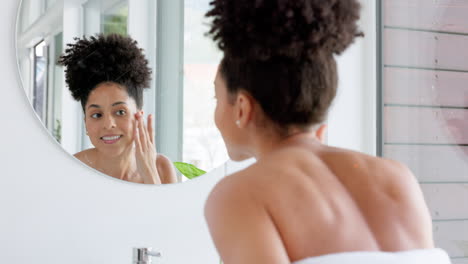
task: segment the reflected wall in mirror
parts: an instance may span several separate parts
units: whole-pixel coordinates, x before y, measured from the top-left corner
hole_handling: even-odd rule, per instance
[[[17,59],[24,90],[35,112],[54,139],[69,153],[73,155],[87,150],[97,149],[86,133],[86,119],[81,104],[72,98],[65,76],[66,68],[58,63],[68,45],[86,37],[114,34],[134,39],[146,58],[151,72],[149,86],[144,90],[142,111],[146,117],[150,113],[154,116],[155,148],[158,153],[168,157],[169,162],[185,162],[206,171],[219,166],[228,158],[223,141],[214,124],[213,113],[215,107],[213,81],[221,54],[210,40],[203,35],[208,29],[204,15],[209,7],[209,0],[176,0],[23,0],[19,9],[17,24]],[[93,164],[82,158],[83,162],[96,170],[114,177],[126,179],[136,172],[136,159],[135,154],[126,171],[120,170],[118,175]],[[185,182],[188,178],[176,170],[177,182]],[[121,160],[113,160],[114,168],[119,168],[117,164],[126,163]],[[135,178],[128,181],[143,182]]]

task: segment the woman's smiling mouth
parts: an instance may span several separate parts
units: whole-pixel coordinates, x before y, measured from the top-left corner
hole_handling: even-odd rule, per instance
[[[111,135],[107,136],[104,136],[100,138],[105,144],[113,144],[117,142],[122,136],[123,135],[114,135],[110,136]]]

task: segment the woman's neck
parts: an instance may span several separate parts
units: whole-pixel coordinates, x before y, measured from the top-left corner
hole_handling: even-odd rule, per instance
[[[124,180],[128,180],[136,175],[136,164],[134,156],[134,148],[129,148],[129,149],[116,156],[110,156],[103,153],[96,149],[95,148],[94,162],[93,167],[103,173],[116,178]]]
[[[274,135],[271,134],[267,136],[263,135],[258,135],[253,137],[255,143],[253,143],[251,151],[253,155],[257,161],[261,159],[268,154],[283,148],[295,145],[313,144],[320,145],[321,143],[317,137],[314,131],[293,131],[286,136]]]

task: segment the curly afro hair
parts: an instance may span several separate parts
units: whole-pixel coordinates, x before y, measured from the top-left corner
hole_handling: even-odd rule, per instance
[[[205,15],[213,19],[209,34],[225,54],[220,66],[220,72],[231,95],[235,94],[241,89],[250,93],[259,103],[267,117],[277,125],[281,132],[286,133],[291,126],[307,129],[311,125],[323,122],[329,107],[336,93],[337,81],[337,72],[334,54],[340,54],[354,41],[355,37],[364,35],[358,29],[357,22],[360,16],[360,5],[357,0],[215,0],[210,3],[212,9]]]
[[[138,108],[141,109],[143,104],[143,89],[149,87],[151,79],[151,71],[141,49],[137,46],[137,42],[129,37],[116,34],[99,34],[88,38],[84,36],[82,39],[75,38],[76,43],[72,44],[68,44],[64,54],[60,58],[58,63],[66,67],[65,74],[67,84],[72,95],[75,100],[80,101],[84,111],[90,92],[102,83],[111,82],[121,85],[126,89],[130,97],[134,99]]]

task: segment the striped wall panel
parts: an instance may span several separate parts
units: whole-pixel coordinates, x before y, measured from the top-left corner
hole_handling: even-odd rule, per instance
[[[468,109],[457,109],[430,107],[419,107],[398,106],[394,107],[385,107],[384,112],[384,122],[385,126],[383,131],[384,135],[384,140],[386,144],[426,144],[451,145],[455,146],[462,145],[468,145]]]
[[[382,84],[383,109],[382,118],[382,153],[385,157],[403,162],[411,169],[419,181],[433,219],[434,238],[437,246],[447,250],[454,264],[468,264],[468,14],[468,0],[382,0],[382,64],[383,69]]]
[[[388,0],[383,3],[384,13],[384,24],[391,27],[414,28],[422,30],[444,31],[462,33],[468,33],[468,20],[466,19],[468,12],[468,2],[465,0]]]
[[[409,144],[396,145],[386,144],[383,149],[383,155],[388,158],[401,161],[408,166],[421,183],[425,183],[450,182],[455,183],[464,182],[468,182],[468,146],[456,146],[424,145],[407,145]]]
[[[468,73],[459,72],[441,71],[414,69],[385,67],[384,72],[384,80],[385,85],[384,98],[384,105],[425,105],[442,106],[459,107],[463,108],[468,106]]]
[[[468,264],[468,257],[462,257],[460,258],[452,258],[452,264]]]
[[[451,220],[449,221],[434,221],[433,224],[434,237],[436,242],[436,246],[445,249],[449,254],[451,258],[456,259],[468,258],[468,220]]]
[[[384,31],[384,42],[385,48],[383,56],[384,64],[388,66],[410,67],[436,69],[443,69],[461,71],[468,71],[468,41],[468,35],[460,35],[444,33],[439,33],[410,30],[406,30],[386,28]]]
[[[421,187],[426,199],[432,217],[434,221],[440,221],[458,219],[467,219],[468,221],[468,183],[464,184],[444,183],[440,183],[438,184],[421,184]],[[467,202],[461,202],[466,200]]]

